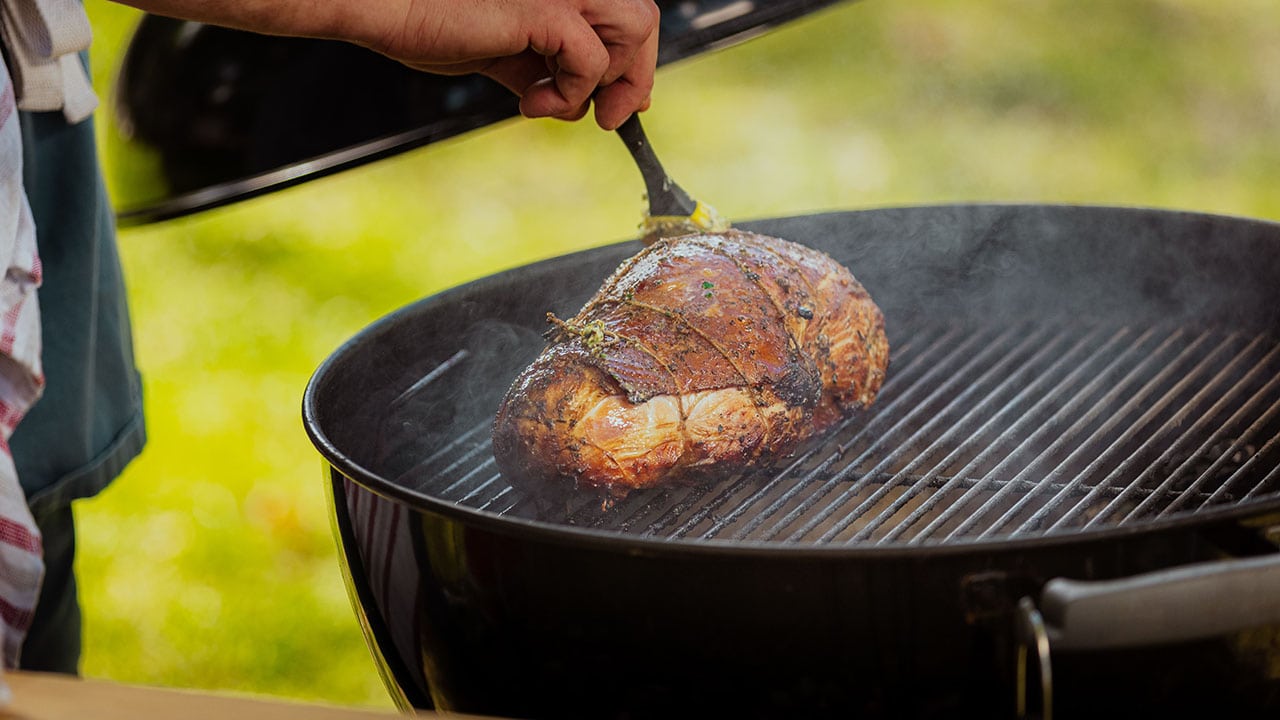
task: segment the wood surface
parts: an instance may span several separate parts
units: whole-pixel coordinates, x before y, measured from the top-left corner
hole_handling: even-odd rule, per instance
[[[0,720],[168,720],[176,718],[182,720],[393,720],[405,716],[390,710],[357,709],[297,702],[287,700],[198,691],[153,688],[51,674],[18,672],[9,672],[2,675],[13,696],[8,705],[0,709]],[[437,713],[419,712],[411,716],[417,718],[440,718]]]

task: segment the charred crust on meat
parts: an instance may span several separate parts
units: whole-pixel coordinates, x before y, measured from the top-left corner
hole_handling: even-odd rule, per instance
[[[495,419],[493,448],[500,470],[514,482],[572,480],[577,487],[602,488],[615,498],[631,488],[684,480],[719,470],[733,472],[751,463],[775,461],[790,454],[804,438],[872,400],[880,387],[888,357],[882,318],[854,277],[828,257],[810,248],[746,232],[729,231],[660,241],[620,264],[582,310],[570,320],[549,319],[549,347],[514,384]],[[614,446],[610,436],[631,432],[629,423],[653,439],[641,434]]]

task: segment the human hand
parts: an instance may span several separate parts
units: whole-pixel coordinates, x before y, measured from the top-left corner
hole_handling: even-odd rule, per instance
[[[652,0],[407,0],[404,21],[370,43],[372,48],[409,66],[428,72],[453,75],[478,72],[498,81],[520,97],[520,112],[527,117],[552,117],[569,120],[582,119],[594,99],[596,121],[603,129],[614,130],[633,113],[648,108],[657,58],[659,10]]]

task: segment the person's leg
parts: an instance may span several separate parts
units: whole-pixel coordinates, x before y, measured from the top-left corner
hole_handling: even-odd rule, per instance
[[[67,506],[36,515],[35,519],[43,537],[44,548],[45,576],[31,626],[24,644],[20,660],[22,670],[78,674],[81,649],[81,615],[74,572],[75,534],[72,510]]]

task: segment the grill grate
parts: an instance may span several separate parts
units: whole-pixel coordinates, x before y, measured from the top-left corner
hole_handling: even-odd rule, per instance
[[[471,428],[397,478],[399,486],[486,512],[655,538],[842,545],[932,544],[1030,536],[1142,522],[1211,507],[1261,499],[1280,491],[1280,340],[1272,336],[1193,328],[1029,324],[1015,327],[918,327],[904,330],[894,349],[888,378],[875,407],[848,420],[776,467],[692,485],[636,492],[606,508],[592,492],[551,499],[511,487],[497,472],[490,450],[488,421]]]

